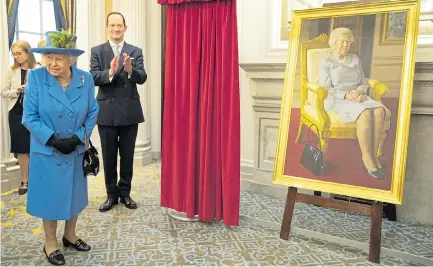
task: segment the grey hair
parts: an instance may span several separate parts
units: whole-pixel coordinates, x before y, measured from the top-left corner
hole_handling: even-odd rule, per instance
[[[71,65],[76,63],[78,59],[78,56],[71,56],[73,55],[69,56],[70,62]]]
[[[333,48],[337,40],[340,36],[344,36],[348,37],[350,42],[353,43],[354,41],[354,37],[350,29],[348,28],[337,28],[333,30],[332,31],[330,34],[329,40],[328,42],[331,48]]]
[[[69,60],[71,65],[76,63],[78,59],[78,56],[69,55]],[[40,53],[44,56],[47,56],[49,54],[57,54],[55,53]]]

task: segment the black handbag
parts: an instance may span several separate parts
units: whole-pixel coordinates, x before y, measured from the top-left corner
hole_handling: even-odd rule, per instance
[[[84,174],[85,176],[92,175],[96,176],[99,172],[100,164],[98,156],[98,152],[94,146],[93,145],[90,139],[88,139],[89,143],[89,148],[84,152],[83,163],[83,168]],[[87,137],[86,140],[87,142]]]
[[[312,173],[313,175],[318,176],[322,175],[323,172],[325,167],[324,163],[324,159],[323,152],[321,149],[320,142],[319,140],[319,148],[316,147],[310,143],[310,138],[309,140],[311,129],[312,126],[316,127],[319,138],[320,140],[320,135],[318,127],[314,124],[312,124],[309,128],[307,141],[304,143],[304,147],[301,158],[301,165],[302,165]]]

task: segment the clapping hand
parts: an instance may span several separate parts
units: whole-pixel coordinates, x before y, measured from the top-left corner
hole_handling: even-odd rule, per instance
[[[131,57],[129,56],[125,53],[123,53],[124,60],[123,65],[125,70],[128,74],[132,74],[132,70]]]
[[[115,73],[117,73],[119,66],[119,62],[120,58],[119,56],[115,56],[110,63],[109,76],[112,77],[113,77]]]

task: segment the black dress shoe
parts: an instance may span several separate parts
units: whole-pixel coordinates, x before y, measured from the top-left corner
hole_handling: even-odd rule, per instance
[[[378,170],[382,172],[384,176],[388,173],[387,172],[386,165],[383,165],[383,166],[378,169]]]
[[[21,195],[25,195],[23,194],[27,193],[28,189],[28,182],[24,183],[25,182],[21,182],[21,184],[18,190],[18,194]]]
[[[71,242],[64,237],[62,239],[63,245],[64,247],[68,247],[71,246],[77,250],[78,251],[90,251],[91,249],[91,247],[86,243],[80,239],[79,239],[74,243]]]
[[[108,197],[106,201],[100,206],[99,211],[102,212],[109,211],[114,205],[118,204],[118,198]]]
[[[365,165],[363,161],[361,161],[361,165],[363,169],[367,172],[368,175],[374,179],[379,180],[384,180],[385,178],[385,174],[382,168],[378,169],[374,171],[369,171]]]
[[[135,201],[133,200],[128,196],[124,197],[120,197],[120,203],[126,204],[125,205],[125,207],[129,209],[136,209],[137,207],[137,205]]]
[[[48,262],[54,265],[65,265],[65,259],[62,253],[58,250],[53,251],[53,252],[49,254],[51,255],[47,255],[45,248],[45,245],[43,248],[44,253],[47,258]]]

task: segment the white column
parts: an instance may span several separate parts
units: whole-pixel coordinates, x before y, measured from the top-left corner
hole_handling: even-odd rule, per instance
[[[6,5],[2,4],[0,7],[0,15],[1,19],[0,24],[1,29],[0,32],[0,73],[1,77],[4,77],[9,67],[9,57],[8,38],[7,15]],[[10,148],[9,134],[8,121],[7,99],[2,99],[1,102],[1,160],[2,162],[10,156],[9,150]]]
[[[83,55],[79,57],[78,62],[78,68],[89,71],[90,65],[90,49],[94,46],[101,44],[106,41],[105,38],[105,0],[94,0],[90,1],[84,0],[77,0],[77,10],[81,11],[77,13],[76,23],[77,29],[77,47],[85,51]]]
[[[161,104],[161,96],[162,92],[161,85],[161,58],[162,48],[161,37],[162,33],[161,22],[161,6],[155,1],[147,1],[147,6],[146,6],[149,16],[147,16],[145,31],[146,35],[152,38],[148,38],[148,51],[146,51],[148,58],[147,72],[149,76],[147,83],[151,101],[150,104],[150,114],[149,114],[151,129],[151,150],[154,159],[159,160],[161,157],[161,123],[162,125],[161,113],[162,109]]]
[[[16,160],[10,152],[10,139],[8,121],[8,99],[1,98],[0,102],[1,104],[1,135],[0,139],[1,145],[0,149],[1,165],[1,193],[17,187],[21,179],[20,176],[19,168],[16,164]],[[9,62],[8,34],[7,23],[7,13],[6,6],[3,2],[0,6],[0,56],[0,76],[2,80],[5,75],[9,67],[10,67]]]
[[[159,15],[151,13],[160,13],[159,9],[156,5],[156,1],[130,0],[113,0],[113,10],[122,13],[125,17],[127,28],[124,40],[128,43],[143,49],[144,64],[148,77],[146,83],[142,85],[138,85],[138,89],[145,118],[145,122],[139,125],[135,151],[135,164],[142,165],[152,163],[151,133],[154,133],[153,139],[159,145],[154,151],[159,153],[160,125],[160,94],[153,94],[150,89],[160,91],[160,56],[161,51],[160,44],[160,28],[161,21],[157,19]],[[151,126],[155,125],[155,129],[151,132]]]
[[[90,1],[86,0],[77,0],[77,16],[77,20],[76,24],[77,28],[76,32],[77,36],[77,47],[85,51],[85,53],[79,57],[77,64],[78,68],[89,71],[90,67],[90,51],[92,47],[106,42],[105,37],[105,0],[94,0]],[[91,137],[93,145],[100,151],[100,139],[97,127],[95,127]],[[95,97],[99,88],[95,87]]]

